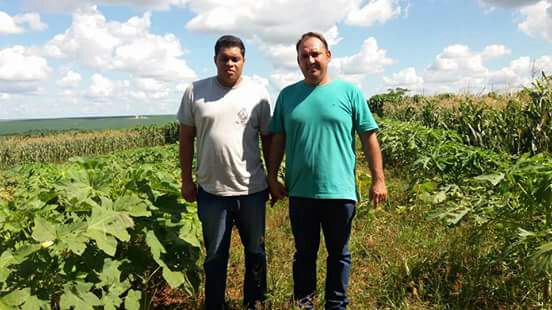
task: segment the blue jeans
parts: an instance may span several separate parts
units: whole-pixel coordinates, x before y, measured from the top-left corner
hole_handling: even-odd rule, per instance
[[[266,258],[264,245],[265,223],[265,204],[268,198],[268,190],[248,195],[234,196],[219,196],[208,193],[199,186],[197,199],[199,217],[202,224],[204,241],[207,253],[204,264],[205,276],[205,309],[224,309],[228,257],[232,226],[236,224],[244,248],[245,258],[244,303],[247,306],[266,299]]]
[[[346,292],[348,285],[351,260],[351,256],[348,246],[351,229],[352,220],[355,214],[355,202],[351,200],[333,199],[317,199],[294,197],[289,198],[289,211],[292,230],[295,241],[296,250],[293,263],[294,299],[301,300],[313,295],[316,289],[316,264],[317,254],[320,242],[320,229],[322,228],[328,253],[327,262],[327,271],[325,287],[325,309],[345,309],[348,303]]]

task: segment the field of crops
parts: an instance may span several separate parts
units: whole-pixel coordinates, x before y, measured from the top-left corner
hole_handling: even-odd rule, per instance
[[[137,127],[155,125],[164,125],[175,121],[175,115],[147,115],[143,116],[129,116],[107,117],[68,118],[50,119],[9,120],[0,120],[0,136],[9,135],[43,135],[55,132],[82,130],[95,130],[118,129],[125,129]]]
[[[515,95],[467,97],[411,97],[393,92],[370,100],[371,107],[382,116],[380,138],[391,197],[384,210],[370,211],[366,197],[360,201],[351,241],[353,268],[350,287],[352,308],[460,308],[552,308],[552,179],[551,134],[552,88],[551,79],[545,76],[530,87]],[[201,307],[201,231],[194,204],[184,203],[179,192],[179,173],[177,145],[119,151],[111,155],[72,159],[62,164],[39,163],[23,164],[0,172],[0,309],[76,308],[145,309],[162,306],[186,309]],[[292,241],[284,202],[267,212],[267,248],[269,268],[270,306],[275,309],[290,309]],[[231,242],[235,247],[230,262],[228,292],[231,305],[238,310],[240,303],[243,256],[236,236]],[[370,182],[366,165],[361,154],[357,175],[360,189],[363,193]],[[151,130],[151,140],[164,139],[159,130]],[[323,256],[319,262],[321,280],[325,272]],[[324,300],[318,295],[315,303],[320,307]],[[67,149],[75,148],[66,137]],[[172,126],[171,135],[175,142],[176,130]],[[34,149],[41,150],[39,141]]]
[[[8,294],[0,298],[0,305],[10,308],[36,309],[50,305],[62,308],[91,309],[95,306],[102,306],[106,309],[115,309],[122,305],[128,309],[138,309],[146,291],[161,277],[171,286],[180,287],[190,294],[198,290],[199,280],[200,226],[195,213],[195,206],[182,202],[179,192],[178,171],[174,157],[177,148],[173,146],[132,151],[91,159],[76,159],[64,165],[27,165],[2,175],[2,198],[0,202],[0,291]]]
[[[393,90],[388,93],[374,96],[368,101],[372,110],[381,117],[391,118],[403,121],[414,121],[419,122],[428,127],[455,130],[466,144],[478,146],[500,152],[507,152],[512,154],[552,152],[552,77],[544,75],[540,78],[534,81],[532,86],[514,94],[502,94],[490,93],[483,96],[465,95],[440,95],[429,97],[425,97],[417,95],[407,96],[404,90]]]
[[[19,164],[41,162],[45,163],[54,162],[61,162],[75,156],[81,156],[112,153],[112,152],[140,147],[156,146],[175,143],[178,138],[178,127],[174,122],[164,125],[140,127],[126,130],[82,131],[75,131],[63,132],[45,135],[21,135],[0,137],[0,168],[12,167]]]

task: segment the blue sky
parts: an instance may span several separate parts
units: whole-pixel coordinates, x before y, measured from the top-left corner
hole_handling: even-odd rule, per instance
[[[13,119],[113,115],[166,114],[176,113],[182,92],[191,81],[214,74],[213,45],[219,35],[230,33],[243,37],[247,49],[244,73],[266,85],[274,97],[285,86],[302,78],[296,64],[294,45],[298,37],[305,31],[323,32],[330,41],[333,56],[330,66],[331,77],[348,80],[358,85],[367,97],[397,87],[409,88],[412,93],[432,94],[445,92],[480,93],[491,91],[511,91],[528,84],[539,71],[552,72],[552,0],[344,0],[322,1],[283,0],[277,1],[247,0],[226,1],[216,0],[106,0],[98,1],[76,0],[0,0],[0,119]]]

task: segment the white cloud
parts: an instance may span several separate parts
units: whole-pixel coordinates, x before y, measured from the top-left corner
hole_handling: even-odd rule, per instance
[[[350,25],[361,26],[371,26],[376,23],[385,24],[388,20],[401,15],[401,8],[398,0],[369,0],[362,8],[358,6],[351,10],[346,17],[345,22]]]
[[[424,82],[423,78],[417,74],[415,68],[410,67],[397,72],[399,73],[395,73],[390,77],[382,77],[386,85],[392,87],[399,87],[406,88],[410,90],[415,90],[421,88]]]
[[[164,10],[168,9],[172,6],[183,7],[187,4],[188,0],[98,0],[94,1],[90,0],[23,0],[23,7],[26,7],[30,9],[48,12],[67,12],[71,13],[79,9],[85,8],[91,5],[124,5],[139,9],[147,9]]]
[[[66,88],[74,88],[78,87],[82,79],[80,74],[71,70],[64,74],[66,75],[55,83],[60,86]]]
[[[334,58],[330,64],[332,68],[336,70],[337,74],[345,76],[347,75],[370,74],[380,73],[384,71],[384,66],[392,64],[393,60],[386,56],[387,51],[378,47],[377,40],[373,36],[364,41],[358,53],[350,56]]]
[[[520,12],[525,19],[524,21],[518,24],[518,28],[525,33],[533,37],[538,37],[552,43],[552,0],[543,0],[533,5],[522,8]]]
[[[552,56],[542,56],[533,60],[529,57],[521,57],[510,62],[509,66],[490,72],[488,76],[488,83],[494,88],[508,88],[506,89],[516,88],[530,84],[533,79],[540,77],[540,73],[543,71],[547,73],[552,73]]]
[[[275,72],[270,75],[270,81],[276,91],[278,91],[289,85],[290,85],[298,81],[303,79],[303,77],[299,71],[299,69],[298,69],[294,71],[279,71]]]
[[[250,0],[232,1],[234,2],[218,1],[190,0],[189,9],[198,14],[185,25],[189,30],[222,33],[235,33],[249,39],[253,39],[271,44],[278,44],[287,45],[294,44],[299,34],[309,31],[318,31],[338,39],[337,24],[346,20],[357,25],[369,26],[373,22],[384,22],[401,11],[398,1],[392,0],[374,0],[362,7],[364,15],[354,15],[361,5],[359,0],[318,1],[315,5],[312,1],[302,0],[260,1]],[[372,19],[368,22],[363,18],[368,16]]]
[[[510,54],[512,50],[502,45],[489,45],[480,52],[472,51],[468,46],[458,44],[445,47],[442,52],[437,55],[434,62],[421,73],[417,73],[414,68],[407,68],[383,78],[385,85],[393,87],[405,87],[416,93],[471,92],[477,93],[494,90],[515,90],[522,86],[527,86],[536,78],[540,76],[540,72],[552,73],[552,55],[547,55],[537,58],[521,57],[511,61],[508,66],[494,70],[487,67],[484,62],[493,58]]]
[[[47,43],[44,49],[48,56],[58,58],[72,58],[84,66],[98,70],[118,70],[142,77],[151,77],[168,81],[175,80],[192,80],[196,78],[196,74],[182,58],[184,51],[175,35],[169,34],[161,36],[150,33],[149,29],[151,25],[151,15],[148,11],[141,17],[133,17],[124,23],[113,21],[109,21],[94,7],[89,7],[85,9],[79,9],[73,16],[73,22],[70,28],[62,34],[57,35]]]
[[[478,78],[484,77],[488,72],[487,68],[483,66],[483,53],[474,53],[465,45],[456,44],[446,47],[436,58],[433,64],[428,67],[426,75],[424,79],[431,82],[438,83],[452,83],[464,79],[465,77]],[[494,48],[493,47],[484,49],[487,53]]]
[[[103,101],[112,100],[116,97],[126,96],[130,84],[128,80],[112,80],[107,78],[100,74],[92,74],[91,83],[86,95],[90,98],[97,101]]]
[[[516,8],[522,7],[534,4],[535,3],[541,1],[539,0],[479,0],[480,4],[481,4],[486,7],[491,7],[491,8],[495,7]]]
[[[14,34],[23,32],[23,29],[17,25],[12,17],[6,13],[2,11],[0,11],[0,34]]]
[[[481,56],[485,60],[502,56],[511,54],[511,50],[506,47],[507,46],[501,45],[495,45],[497,44],[493,45],[486,46],[484,50],[482,51]]]
[[[129,94],[132,98],[140,100],[163,99],[168,97],[170,93],[170,89],[167,83],[150,78],[137,78],[132,81]]]
[[[0,92],[8,93],[31,92],[38,90],[41,82],[47,79],[51,70],[48,65],[47,60],[39,56],[35,55],[28,49],[22,46],[15,46],[10,48],[0,49]]]
[[[46,29],[47,29],[47,25],[41,21],[40,15],[37,13],[25,13],[27,14],[18,15],[14,17],[14,21],[18,24],[26,24],[29,26],[30,30],[37,31],[42,31]]]
[[[261,76],[257,75],[252,75],[254,76],[249,77],[253,80],[262,85],[266,88],[268,88],[270,83],[269,80]]]
[[[28,31],[41,31],[46,29],[47,25],[41,21],[40,15],[36,13],[29,13],[17,15],[12,17],[5,12],[0,11],[0,34],[17,34],[22,33]],[[27,25],[27,27],[23,27],[23,25]]]

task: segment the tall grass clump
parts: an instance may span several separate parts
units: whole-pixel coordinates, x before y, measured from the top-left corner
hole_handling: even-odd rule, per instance
[[[543,73],[541,78],[535,80],[531,86],[511,95],[492,93],[483,96],[467,95],[453,95],[447,94],[432,96],[407,96],[405,89],[393,90],[388,93],[374,96],[368,102],[372,110],[380,116],[406,121],[417,121],[428,127],[433,128],[455,130],[466,144],[512,154],[552,152],[552,77],[548,76]]]

